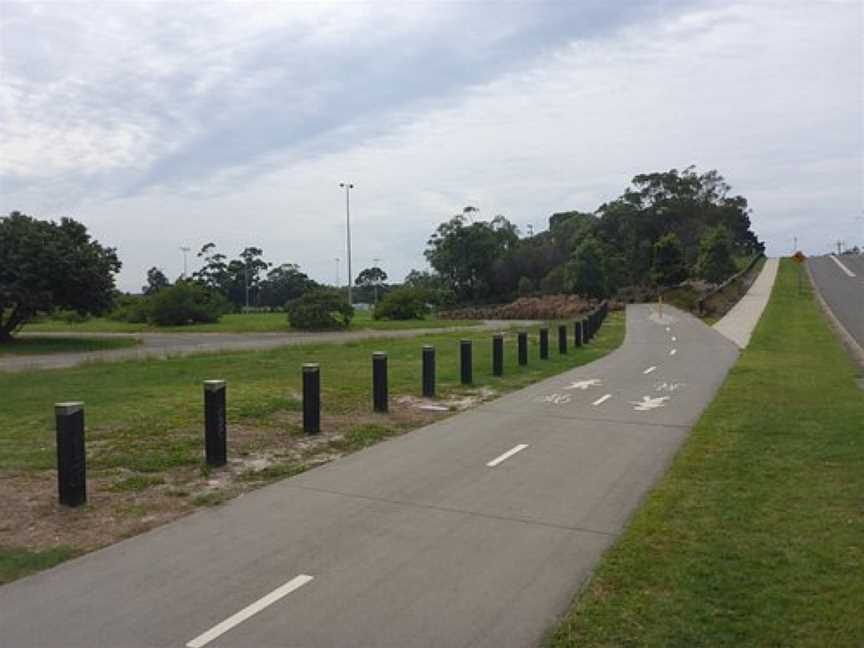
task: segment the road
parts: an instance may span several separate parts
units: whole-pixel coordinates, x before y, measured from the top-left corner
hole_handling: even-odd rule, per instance
[[[408,338],[450,332],[496,330],[518,326],[527,326],[537,322],[513,320],[487,320],[480,325],[392,330],[368,330],[300,333],[116,333],[44,333],[22,334],[22,336],[67,338],[72,337],[94,338],[117,337],[138,339],[142,342],[137,347],[89,352],[44,354],[40,355],[10,355],[0,356],[0,371],[19,371],[33,369],[49,369],[64,368],[95,361],[119,361],[132,359],[163,358],[174,355],[223,351],[264,350],[286,346],[328,343],[345,343],[358,340],[384,338]]]
[[[160,528],[0,588],[0,645],[5,648],[52,647],[186,647],[191,648],[378,646],[535,646],[588,578],[597,561],[622,530],[632,512],[665,469],[739,355],[734,343],[687,314],[667,306],[661,319],[649,305],[628,306],[626,340],[619,349],[604,358],[476,408]]]
[[[819,257],[811,257],[807,262],[818,291],[833,313],[860,348],[864,348],[864,256],[841,256],[827,255]]]

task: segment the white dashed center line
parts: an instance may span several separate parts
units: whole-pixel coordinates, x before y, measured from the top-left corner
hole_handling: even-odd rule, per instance
[[[592,403],[595,407],[603,403],[612,397],[612,394],[605,394],[605,395],[601,397]]]
[[[488,468],[489,467],[494,467],[498,465],[509,458],[528,447],[528,444],[519,444],[486,464]]]
[[[677,341],[677,337],[673,336],[672,335],[671,340],[672,342],[676,342]]]
[[[658,368],[655,366],[651,366],[643,371],[643,374],[649,374],[655,371]]]
[[[313,580],[312,576],[301,574],[248,606],[185,644],[187,648],[201,648],[231,629],[276,602],[285,596]]]
[[[672,356],[676,355],[677,351],[677,349],[673,348],[672,350],[671,348],[669,355]]]

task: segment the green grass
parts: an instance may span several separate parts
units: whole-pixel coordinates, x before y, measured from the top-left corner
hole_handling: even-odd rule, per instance
[[[139,343],[138,339],[126,338],[73,338],[51,337],[27,337],[15,337],[10,341],[0,344],[0,356],[8,354],[32,355],[71,352],[90,352],[132,347]]]
[[[612,313],[593,344],[562,357],[552,350],[549,361],[537,360],[536,335],[532,329],[529,367],[517,368],[514,335],[507,336],[507,374],[501,378],[491,376],[491,332],[433,334],[419,339],[383,339],[336,345],[292,346],[273,350],[186,356],[167,359],[89,364],[67,369],[0,373],[0,393],[4,394],[0,420],[0,476],[3,470],[51,470],[54,465],[53,403],[81,399],[86,405],[88,444],[94,447],[87,465],[96,472],[120,468],[142,473],[157,473],[170,468],[197,464],[201,460],[202,380],[225,379],[228,383],[228,422],[278,428],[294,434],[298,431],[285,423],[285,414],[300,410],[301,363],[312,361],[321,362],[323,415],[350,415],[371,411],[371,352],[385,349],[389,354],[391,397],[400,394],[420,395],[420,351],[423,343],[436,344],[439,393],[444,396],[465,391],[458,383],[458,339],[470,336],[475,342],[475,387],[487,386],[503,393],[598,358],[620,345],[624,334],[623,313]]]
[[[113,321],[106,318],[92,318],[82,323],[71,323],[60,320],[45,319],[29,324],[24,328],[28,332],[209,332],[234,333],[255,332],[289,332],[294,330],[289,326],[286,314],[279,312],[266,313],[230,314],[224,315],[218,323],[162,327]],[[479,324],[477,320],[441,320],[433,318],[422,320],[393,321],[385,320],[374,320],[368,311],[357,311],[349,330],[397,330],[421,328],[440,328],[454,326],[469,326]]]
[[[41,551],[31,551],[26,549],[5,547],[0,546],[0,584],[6,583],[29,574],[52,567],[68,559],[73,557],[79,553],[74,547],[60,546]]]
[[[864,632],[864,393],[855,384],[855,369],[832,334],[810,291],[799,296],[792,261],[783,260],[772,297],[752,340],[666,474],[601,563],[587,587],[547,642],[552,646],[862,646]]]

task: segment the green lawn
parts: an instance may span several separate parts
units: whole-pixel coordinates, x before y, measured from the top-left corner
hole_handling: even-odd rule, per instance
[[[17,337],[10,341],[0,345],[0,356],[7,354],[24,354],[29,355],[68,352],[89,352],[131,347],[137,345],[140,341],[130,338],[72,338],[50,337],[29,337]]]
[[[399,401],[402,397],[419,397],[421,345],[436,344],[439,396],[442,400],[504,393],[599,358],[620,345],[624,336],[624,315],[612,313],[591,345],[562,356],[556,352],[554,328],[550,332],[550,360],[538,360],[536,327],[531,328],[529,366],[517,367],[515,333],[506,335],[505,377],[491,376],[491,332],[435,334],[412,339],[384,339],[336,345],[294,346],[272,350],[188,356],[168,359],[95,364],[49,371],[31,371],[0,375],[3,406],[0,410],[0,496],[18,501],[27,488],[41,489],[41,510],[29,504],[9,507],[23,513],[0,527],[0,558],[11,552],[52,548],[15,545],[16,530],[46,523],[45,516],[56,521],[65,544],[80,552],[148,528],[139,521],[163,516],[165,506],[174,507],[178,515],[199,506],[215,504],[268,481],[296,473],[328,459],[427,423],[444,414],[427,414]],[[86,403],[89,491],[91,504],[72,514],[55,509],[53,484],[55,459],[53,403],[77,399]],[[268,457],[265,468],[232,468],[230,486],[219,490],[209,488],[206,481],[214,476],[202,466],[202,384],[204,379],[226,379],[228,385],[229,453],[232,458]],[[298,449],[298,442],[306,443],[300,423],[301,364],[310,360],[322,363],[322,433],[317,446]],[[371,413],[371,352],[382,349],[389,353],[391,415]],[[459,385],[458,346],[462,337],[474,339],[474,386]],[[85,530],[103,524],[105,537],[97,541],[76,538],[79,527]],[[0,581],[11,577],[5,570],[0,559]],[[80,522],[69,528],[71,518]]]
[[[286,313],[278,312],[266,313],[230,314],[224,315],[218,323],[163,327],[114,321],[104,318],[93,318],[81,323],[70,323],[65,321],[46,319],[26,325],[24,330],[28,332],[210,332],[232,333],[253,332],[287,332],[295,330],[289,326]],[[440,328],[454,326],[469,326],[479,324],[477,320],[441,320],[433,318],[422,320],[393,321],[387,320],[374,320],[368,311],[357,311],[351,325],[350,330],[396,330],[418,328]]]
[[[864,634],[864,393],[855,384],[855,369],[830,330],[809,289],[799,297],[793,263],[783,259],[772,297],[752,340],[667,473],[642,506],[617,544],[608,552],[585,591],[575,600],[567,618],[548,639],[549,646],[863,646]]]
[[[75,556],[78,552],[67,546],[60,545],[43,551],[32,551],[21,549],[5,548],[0,545],[0,584],[25,576],[40,570],[47,569]]]

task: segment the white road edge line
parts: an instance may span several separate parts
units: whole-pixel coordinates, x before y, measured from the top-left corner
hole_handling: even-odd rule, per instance
[[[312,576],[301,574],[269,593],[220,623],[185,644],[187,648],[201,648],[223,634],[307,583],[313,580]]]
[[[487,467],[494,467],[501,463],[512,456],[528,447],[528,444],[519,444],[486,464]]]
[[[605,395],[601,397],[592,403],[595,407],[601,404],[612,397],[612,394],[605,394]]]
[[[669,354],[670,356],[674,356],[677,352],[677,349],[673,348],[674,349],[671,349]]]
[[[851,278],[855,278],[857,275],[847,268],[836,256],[832,254],[830,256],[835,263]]]
[[[643,374],[649,374],[656,370],[658,368],[655,366],[651,366],[643,371]]]

